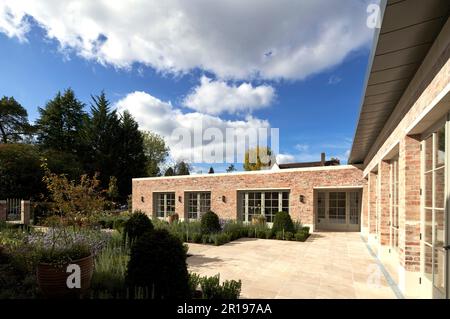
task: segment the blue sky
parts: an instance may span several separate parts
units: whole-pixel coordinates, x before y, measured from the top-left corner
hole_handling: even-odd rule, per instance
[[[140,11],[127,13],[134,23],[114,22],[114,12],[97,16],[104,8],[83,8],[76,10],[45,1],[35,7],[31,1],[27,7],[14,7],[14,1],[0,7],[0,95],[13,96],[28,110],[30,120],[36,120],[38,106],[42,106],[60,90],[71,87],[81,101],[89,103],[91,94],[98,94],[103,90],[119,110],[127,109],[136,117],[142,128],[157,132],[166,138],[176,125],[192,128],[198,118],[209,126],[217,126],[221,129],[229,125],[246,127],[269,126],[280,130],[279,161],[306,161],[319,160],[321,151],[346,161],[356,125],[373,30],[365,30],[366,1],[352,1],[335,8],[329,8],[336,1],[319,1],[301,7],[303,14],[290,16],[289,10],[276,12],[272,21],[264,16],[274,9],[269,1],[255,12],[242,8],[227,7],[221,11],[237,11],[256,15],[249,20],[245,36],[236,35],[230,16],[223,14],[223,24],[199,25],[196,19],[206,10],[215,11],[204,3],[198,4],[198,12],[185,8],[178,1],[168,1],[171,11],[161,7],[160,15],[169,15],[153,26],[163,32],[174,8],[183,12],[190,26],[189,41],[184,44],[185,30],[176,23],[167,28],[172,34],[165,36],[158,33],[135,31],[144,24],[139,23]],[[282,17],[293,25],[293,29],[277,29]],[[316,12],[323,14],[323,21],[318,23],[315,19],[308,19]],[[174,145],[172,155],[174,159],[185,151]],[[223,171],[227,164],[214,163],[215,171]],[[209,164],[195,163],[195,170],[204,170]],[[273,31],[273,35],[267,33],[261,38],[261,27]],[[60,16],[66,19],[54,22]],[[288,5],[298,5],[287,0]],[[73,24],[83,26],[74,29]],[[300,27],[307,30],[302,34]],[[127,43],[129,37],[135,39]]]

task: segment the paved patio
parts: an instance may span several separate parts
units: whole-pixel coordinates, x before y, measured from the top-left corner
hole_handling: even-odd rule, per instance
[[[313,233],[306,242],[293,242],[273,240],[253,239],[241,239],[222,246],[210,246],[195,244],[189,244],[189,254],[193,254],[188,259],[189,269],[197,273],[210,276],[219,273],[222,280],[231,279],[242,279],[242,298],[397,298],[377,264],[376,259],[372,256],[358,233],[332,232]]]

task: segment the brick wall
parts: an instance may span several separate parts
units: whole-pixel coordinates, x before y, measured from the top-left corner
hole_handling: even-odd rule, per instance
[[[352,166],[339,166],[337,167],[328,167],[296,169],[277,171],[244,172],[236,173],[173,177],[164,177],[141,179],[133,179],[133,185],[132,206],[134,210],[139,209],[150,215],[153,215],[153,192],[175,192],[175,210],[180,216],[184,216],[184,195],[186,191],[211,191],[211,209],[222,218],[231,219],[237,219],[237,191],[247,189],[278,189],[283,188],[290,189],[289,205],[292,218],[307,224],[313,224],[314,187],[364,186],[365,181],[362,176],[362,172],[359,168]],[[304,203],[300,202],[300,195],[304,195]],[[225,196],[225,202],[222,201],[222,196]]]

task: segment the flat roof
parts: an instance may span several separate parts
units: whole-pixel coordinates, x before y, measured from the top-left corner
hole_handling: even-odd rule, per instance
[[[450,10],[450,0],[381,0],[382,18],[381,28],[375,31],[374,43],[366,75],[365,88],[360,109],[359,118],[348,163],[353,164],[363,163],[372,146],[410,83],[449,16]]]
[[[323,166],[317,167],[297,168],[277,170],[270,170],[248,171],[244,171],[225,173],[203,174],[182,175],[178,176],[168,176],[150,177],[134,178],[131,180],[136,181],[154,180],[163,179],[169,179],[192,178],[203,178],[207,177],[230,176],[242,175],[263,174],[280,174],[292,172],[322,171],[333,170],[356,169],[360,169],[359,165],[337,165],[335,166]]]

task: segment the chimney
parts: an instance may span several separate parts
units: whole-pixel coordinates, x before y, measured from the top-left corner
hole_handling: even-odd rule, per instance
[[[321,155],[321,165],[324,166],[325,166],[326,156],[324,152],[322,152]]]

